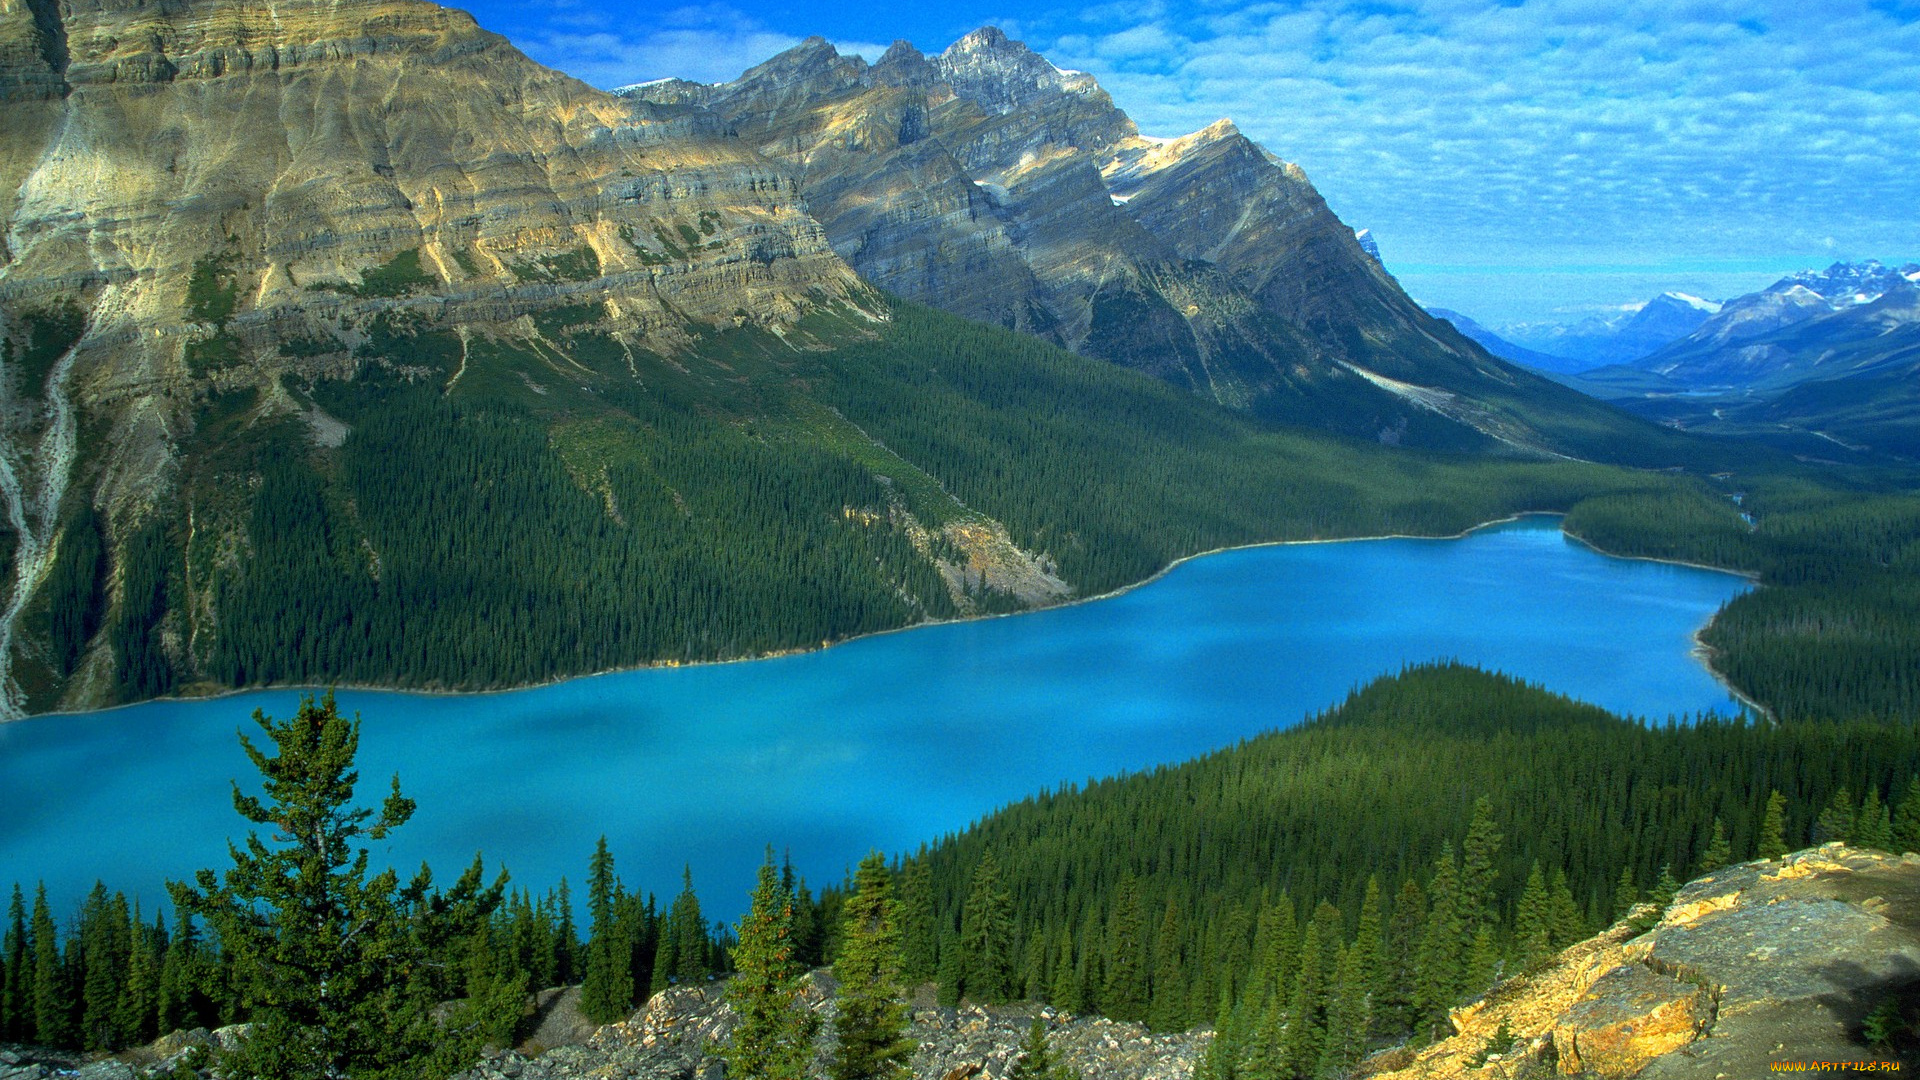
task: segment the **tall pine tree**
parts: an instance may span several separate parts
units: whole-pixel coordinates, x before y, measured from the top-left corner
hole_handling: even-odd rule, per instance
[[[733,952],[737,974],[726,984],[725,997],[740,1020],[721,1051],[730,1075],[753,1080],[804,1080],[818,1019],[799,1000],[805,988],[805,970],[798,960],[794,932],[795,898],[783,887],[769,847],[753,893],[750,909],[737,925],[738,944]]]
[[[839,950],[832,969],[840,988],[834,1028],[837,1039],[830,1070],[833,1080],[889,1080],[902,1076],[915,1045],[905,1037],[908,1013],[900,1000],[900,909],[892,894],[892,879],[883,857],[875,851],[862,861],[856,872],[854,891],[843,906]]]

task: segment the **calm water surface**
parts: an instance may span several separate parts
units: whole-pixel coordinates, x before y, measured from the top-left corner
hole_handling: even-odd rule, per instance
[[[1449,658],[1497,669],[1624,713],[1653,717],[1737,708],[1691,652],[1691,634],[1748,584],[1736,575],[1601,556],[1559,534],[1556,519],[1534,517],[1453,540],[1385,540],[1243,549],[1187,562],[1152,584],[1093,604],[871,637],[819,652],[749,663],[618,673],[512,693],[452,697],[342,690],[340,705],[363,715],[362,798],[375,803],[395,771],[420,812],[375,853],[409,869],[425,857],[447,881],[479,850],[537,891],[581,878],[596,837],[605,832],[627,885],[671,896],[686,862],[710,914],[737,915],[766,844],[786,848],[811,882],[831,882],[870,848],[904,851],[1041,788],[1187,758],[1334,705],[1351,688],[1410,663]],[[274,691],[0,725],[0,885],[44,879],[61,915],[98,879],[154,903],[165,879],[228,863],[225,844],[243,822],[230,809],[230,780],[253,777],[234,737],[256,707],[282,717],[297,707],[297,692]]]

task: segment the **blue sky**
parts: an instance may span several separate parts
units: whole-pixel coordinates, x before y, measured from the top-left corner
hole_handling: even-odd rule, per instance
[[[671,75],[716,82],[816,32],[869,57],[898,37],[932,53],[975,26],[994,22],[1063,66],[1091,71],[1149,135],[1179,135],[1226,116],[1282,157],[1299,163],[1344,221],[1374,230],[1388,266],[1422,302],[1458,308],[1488,323],[1572,318],[1672,288],[1718,298],[1762,287],[1786,271],[1846,259],[1920,260],[1920,0],[1735,3],[1712,0],[1416,0],[1394,3],[1155,0],[1075,6],[1013,0],[965,0],[937,5],[809,0],[636,8],[603,0],[554,0],[540,6],[483,2],[468,9],[537,59],[603,87]]]

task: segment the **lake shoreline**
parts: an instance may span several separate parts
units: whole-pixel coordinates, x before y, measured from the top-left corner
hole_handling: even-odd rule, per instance
[[[559,676],[537,681],[483,689],[442,689],[359,683],[309,684],[269,684],[163,696],[90,709],[53,711],[0,719],[0,726],[59,717],[93,716],[158,703],[201,703],[258,692],[295,691],[315,695],[338,691],[372,692],[425,697],[477,697],[524,692],[574,681],[644,671],[752,663],[821,652],[853,642],[929,628],[991,619],[1012,618],[1117,598],[1160,581],[1185,563],[1216,555],[1264,548],[1409,540],[1445,542],[1461,540],[1483,530],[1536,517],[1566,518],[1564,510],[1526,510],[1477,523],[1455,533],[1438,535],[1396,534],[1260,541],[1223,546],[1178,557],[1148,577],[1101,593],[1069,599],[1024,611],[967,615],[948,619],[932,619],[824,642],[820,645],[787,649],[728,659],[652,662]],[[1676,559],[1614,553],[1562,527],[1560,533],[1598,554],[1612,558],[1665,564],[1737,576],[1759,585],[1757,574]],[[1738,701],[1771,720],[1771,713],[1733,687],[1711,661],[1715,652],[1698,637],[1713,623],[1711,619],[1693,633],[1694,651],[1710,675]]]

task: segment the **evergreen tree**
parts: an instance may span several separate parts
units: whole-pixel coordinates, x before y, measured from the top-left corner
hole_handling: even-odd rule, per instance
[[[70,1046],[75,1044],[77,1031],[72,1013],[72,1000],[59,948],[57,931],[48,906],[44,883],[37,886],[30,927],[33,961],[31,988],[33,1031],[32,1041],[53,1046]]]
[[[1777,789],[1769,794],[1760,830],[1757,857],[1768,860],[1777,860],[1785,856],[1790,849],[1785,837],[1786,799]]]
[[[1626,918],[1640,901],[1641,894],[1630,865],[1623,868],[1613,894],[1612,907],[1612,918],[1616,922]]]
[[[1187,998],[1181,944],[1182,927],[1178,909],[1170,896],[1154,944],[1155,961],[1150,1022],[1155,1030],[1167,1032],[1184,1030],[1187,1026]]]
[[[1144,1021],[1149,1003],[1143,952],[1143,917],[1140,907],[1138,881],[1128,873],[1120,881],[1109,916],[1106,978],[1100,1000],[1101,1011],[1109,1018],[1126,1021]]]
[[[633,1008],[635,996],[630,959],[630,941],[617,910],[624,891],[618,883],[606,837],[601,835],[590,860],[588,877],[590,922],[586,967],[580,1002],[581,1011],[591,1023],[604,1024],[625,1018]]]
[[[1310,919],[1302,931],[1300,954],[1291,995],[1285,1011],[1286,1022],[1280,1057],[1282,1073],[1311,1076],[1317,1066],[1322,1053],[1325,1030],[1321,1015],[1325,1002],[1325,972],[1321,963],[1322,950],[1321,923]]]
[[[13,886],[8,910],[4,940],[0,942],[0,963],[4,963],[4,978],[0,978],[0,1017],[4,1017],[4,1023],[0,1023],[0,1038],[9,1041],[24,1041],[28,1038],[31,1013],[30,951],[24,899],[20,885],[16,882]]]
[[[1484,924],[1474,931],[1467,945],[1462,976],[1463,997],[1472,997],[1483,994],[1493,983],[1500,973],[1500,952],[1494,940],[1492,927]]]
[[[1049,1041],[1045,1022],[1041,1017],[1035,1016],[1019,1053],[1007,1074],[1007,1080],[1078,1080],[1075,1072],[1055,1059]]]
[[[1701,857],[1698,869],[1701,874],[1711,873],[1729,865],[1732,859],[1731,847],[1724,823],[1720,817],[1713,818],[1711,839],[1707,848]]]
[[[1903,853],[1920,851],[1920,775],[1911,779],[1906,793],[1900,801],[1892,817],[1891,828],[1893,842],[1892,850]]]
[[[555,980],[558,985],[570,985],[585,975],[581,956],[582,946],[575,927],[570,887],[566,877],[562,876],[558,885],[557,899],[552,908],[558,917],[554,939],[555,967]]]
[[[1662,912],[1671,904],[1681,885],[1673,873],[1670,864],[1663,864],[1653,892],[1649,895],[1649,900]]]
[[[1491,928],[1496,918],[1493,901],[1496,894],[1496,876],[1495,865],[1504,837],[1494,826],[1491,799],[1484,795],[1476,799],[1467,833],[1461,851],[1460,882],[1460,916],[1465,934],[1471,939],[1481,928]]]
[[[1358,919],[1357,933],[1353,948],[1355,960],[1362,978],[1361,989],[1368,1004],[1368,1030],[1372,1027],[1374,1003],[1384,1001],[1392,974],[1389,967],[1385,921],[1382,906],[1382,894],[1378,874],[1368,876]]]
[[[915,1044],[906,1038],[907,1012],[901,1001],[899,907],[892,895],[892,879],[882,856],[875,851],[862,861],[856,872],[854,891],[843,906],[840,943],[833,970],[840,987],[838,1011],[835,1020],[836,1048],[829,1072],[835,1080],[887,1080],[904,1075]]]
[[[1450,845],[1444,846],[1428,889],[1428,915],[1420,938],[1414,976],[1414,1006],[1418,1023],[1429,1030],[1438,1030],[1445,1020],[1448,1009],[1459,997],[1464,956],[1463,923],[1458,910],[1460,894],[1458,872]]]
[[[1058,951],[1053,968],[1048,999],[1057,1009],[1070,1014],[1084,1011],[1085,1004],[1080,991],[1080,983],[1071,928],[1061,932]]]
[[[737,926],[738,943],[733,954],[737,973],[726,985],[725,995],[740,1021],[720,1053],[727,1065],[729,1075],[748,1080],[804,1080],[818,1019],[801,1005],[806,973],[797,958],[794,940],[794,898],[783,887],[769,847],[748,911]]]
[[[1843,785],[1835,793],[1828,807],[1819,814],[1815,822],[1813,840],[1816,845],[1835,841],[1850,842],[1857,819],[1857,814],[1850,790]]]
[[[901,923],[902,979],[907,986],[914,987],[933,979],[937,972],[937,946],[938,936],[931,879],[927,864],[923,859],[907,862],[902,878],[900,891]]]
[[[669,909],[665,934],[672,942],[672,969],[669,974],[674,981],[689,984],[705,982],[714,972],[710,935],[691,878],[690,866],[683,866],[683,887]]]
[[[204,985],[209,973],[203,957],[198,930],[190,914],[183,908],[176,908],[174,925],[163,960],[159,977],[156,1008],[158,1030],[165,1033],[208,1025],[212,1021],[210,996],[206,994]]]
[[[1553,873],[1548,888],[1550,897],[1552,949],[1557,951],[1589,936],[1589,928],[1585,917],[1573,896],[1567,877],[1563,869],[1556,867]]]
[[[436,996],[414,976],[419,940],[408,927],[407,906],[427,903],[425,872],[403,894],[392,870],[368,877],[369,852],[359,843],[383,839],[412,816],[415,804],[401,795],[397,776],[379,813],[351,804],[358,775],[353,766],[361,724],[340,717],[331,694],[318,701],[304,697],[295,716],[282,724],[256,711],[253,717],[276,751],[271,756],[242,734],[241,745],[264,778],[265,802],[234,789],[234,809],[255,826],[271,826],[271,842],[251,832],[244,847],[231,847],[234,864],[222,878],[209,868],[198,871],[193,884],[169,883],[175,905],[213,925],[249,1006],[252,1033],[239,1048],[221,1055],[220,1070],[229,1077],[306,1078],[414,1076],[447,1071],[477,1055],[479,1045],[431,1019]]]
[[[1344,1080],[1365,1056],[1367,1033],[1371,1025],[1368,986],[1363,955],[1359,947],[1350,947],[1343,952],[1337,967],[1327,1015],[1324,1046],[1314,1076],[1319,1080]]]
[[[1540,969],[1552,954],[1552,907],[1545,876],[1538,861],[1534,860],[1515,911],[1512,955],[1516,967],[1524,973]]]
[[[126,969],[126,979],[122,986],[117,1006],[117,1029],[127,1045],[145,1044],[157,1037],[158,993],[160,958],[160,943],[164,938],[164,922],[154,927],[145,927],[136,902],[128,926],[129,953]]]
[[[1013,989],[1015,934],[1010,898],[1001,885],[998,865],[989,851],[983,855],[976,869],[962,914],[960,936],[957,946],[960,959],[960,975],[966,996],[983,1003],[1003,1003],[1011,998]]]
[[[1877,787],[1870,787],[1863,802],[1852,831],[1851,842],[1857,846],[1884,850],[1892,847],[1892,830],[1889,809],[1882,803]]]
[[[1415,1011],[1417,960],[1428,914],[1425,892],[1412,876],[1404,880],[1395,900],[1388,928],[1389,976],[1386,992],[1376,1009],[1377,1025],[1382,1034],[1395,1035],[1410,1030],[1417,1022]]]

